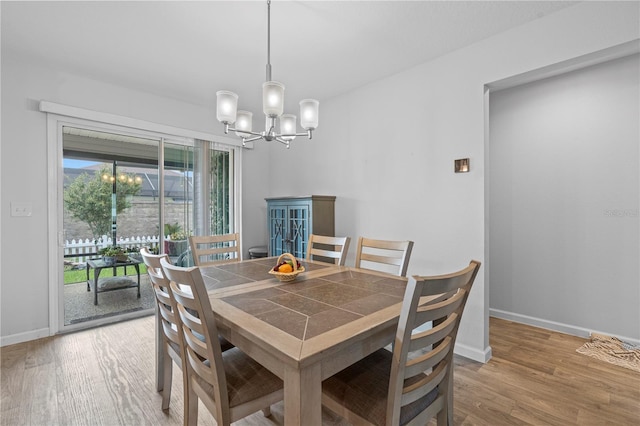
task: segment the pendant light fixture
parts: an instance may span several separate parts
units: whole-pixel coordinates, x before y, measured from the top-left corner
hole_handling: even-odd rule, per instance
[[[271,0],[267,4],[267,53],[266,80],[263,84],[263,112],[266,117],[265,130],[259,133],[252,131],[252,113],[248,111],[237,110],[238,95],[229,91],[217,91],[217,118],[225,127],[225,135],[230,131],[234,131],[238,137],[242,138],[243,146],[248,142],[262,139],[266,141],[277,141],[289,148],[290,142],[298,136],[306,136],[312,140],[312,132],[318,127],[318,118],[319,102],[314,99],[305,99],[300,102],[300,125],[306,132],[297,133],[296,123],[298,118],[292,114],[284,114],[284,84],[272,80],[271,75],[270,52],[270,8]],[[279,132],[275,129],[279,118]],[[230,126],[235,123],[235,127]]]

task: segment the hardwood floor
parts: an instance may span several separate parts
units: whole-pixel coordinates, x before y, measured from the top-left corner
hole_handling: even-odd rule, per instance
[[[507,321],[490,318],[490,342],[494,356],[487,364],[483,365],[458,357],[455,371],[454,408],[455,423],[463,425],[528,425],[640,425],[640,373],[620,367],[577,353],[576,349],[584,343],[585,339]]]
[[[155,391],[154,363],[153,316],[66,335],[1,348],[1,400],[0,425],[182,425],[182,386],[180,373],[175,368],[171,405],[167,413],[160,410],[161,395]],[[486,365],[456,357],[454,421],[457,425],[640,425],[640,373],[605,363],[577,353],[576,349],[584,343],[584,339],[493,318],[490,323],[490,340],[494,356]],[[273,417],[267,418],[257,413],[237,423],[242,426],[283,424],[281,403],[272,408]],[[326,410],[323,415],[324,425],[345,425],[344,421]],[[199,425],[215,425],[214,419],[201,405]]]

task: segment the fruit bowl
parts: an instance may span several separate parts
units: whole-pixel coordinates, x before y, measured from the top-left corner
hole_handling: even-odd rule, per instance
[[[305,271],[305,267],[301,265],[298,267],[299,263],[293,255],[289,253],[284,253],[280,255],[275,266],[268,273],[275,276],[282,282],[289,282],[295,280],[297,276],[301,273]],[[292,270],[289,271],[289,268],[283,268],[288,270],[285,272],[283,272],[276,270],[285,264],[289,264]]]

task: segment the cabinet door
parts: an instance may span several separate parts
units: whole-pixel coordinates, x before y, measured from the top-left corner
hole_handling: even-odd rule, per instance
[[[278,256],[287,251],[285,240],[288,233],[288,215],[287,205],[271,204],[268,206],[269,222],[269,256]]]
[[[288,208],[288,233],[285,240],[286,244],[284,248],[288,248],[289,252],[298,258],[305,258],[309,235],[310,221],[310,207],[309,203],[300,203],[298,204],[290,205]]]

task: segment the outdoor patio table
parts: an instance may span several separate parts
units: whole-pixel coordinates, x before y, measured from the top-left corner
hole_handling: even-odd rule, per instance
[[[125,261],[119,261],[114,264],[107,264],[100,258],[87,260],[86,276],[87,280],[87,291],[91,291],[90,269],[94,269],[93,279],[94,287],[94,305],[98,305],[98,293],[137,287],[137,298],[141,298],[140,289],[140,270],[139,266],[141,261],[135,259],[129,258]],[[108,268],[113,268],[113,274],[115,279],[117,268],[124,267],[125,276],[127,266],[132,266],[135,268],[137,275],[137,282],[122,276],[122,282],[126,283],[123,285],[121,284],[113,286],[108,286],[102,289],[98,290],[98,280],[102,270]]]

